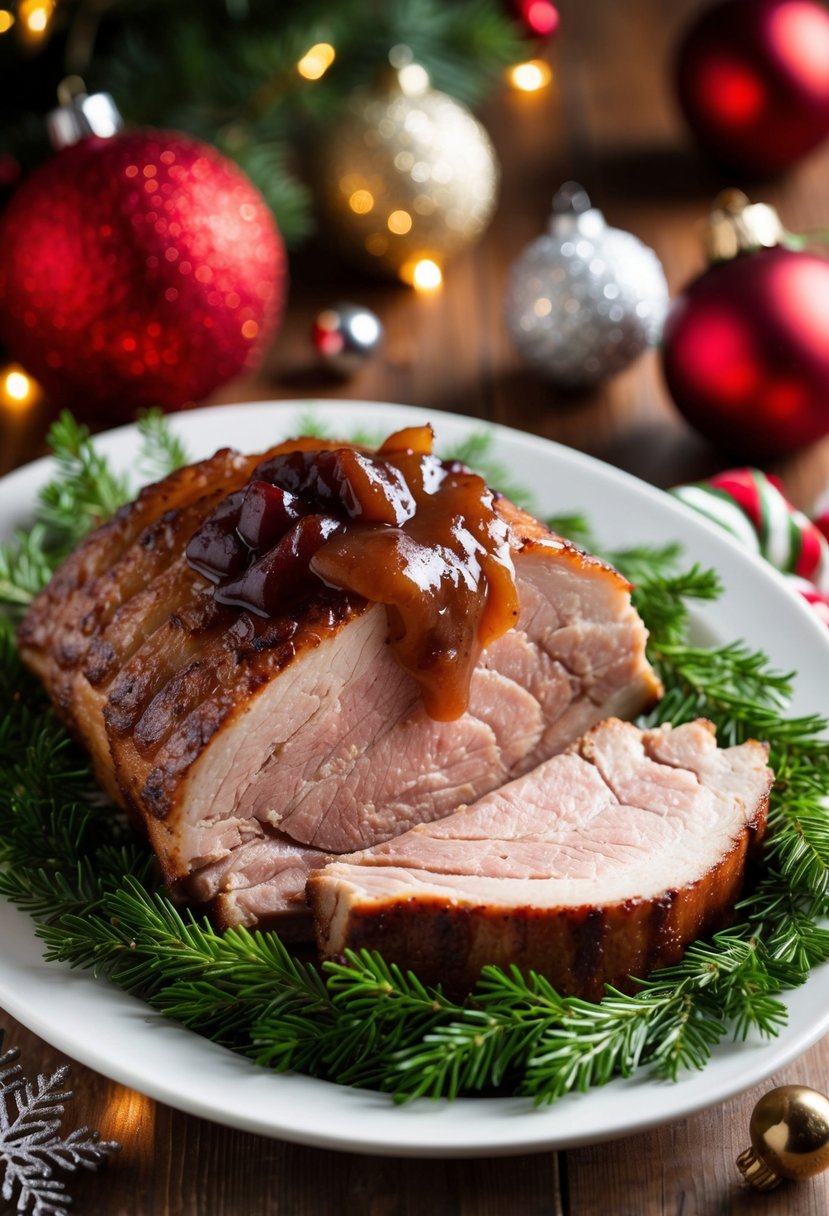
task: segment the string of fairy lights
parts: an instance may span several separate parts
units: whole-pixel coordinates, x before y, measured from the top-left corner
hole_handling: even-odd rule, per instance
[[[0,8],[0,35],[5,34],[14,29],[22,41],[31,44],[39,42],[47,35],[58,0],[19,0],[15,12],[10,9]]]
[[[12,8],[0,8],[0,37],[7,35],[19,38],[21,43],[32,49],[48,37],[59,0],[19,0]],[[12,363],[0,368],[0,404],[11,412],[20,412],[38,403],[43,396],[40,386],[19,364]],[[552,82],[552,69],[545,60],[535,58],[511,65],[505,72],[506,83],[519,93],[535,93],[547,88]],[[443,269],[432,256],[411,259],[400,276],[418,292],[431,293],[440,289],[443,281]],[[296,63],[296,71],[305,81],[319,81],[336,61],[336,48],[328,42],[318,42],[309,47]],[[523,0],[522,12],[531,29],[541,36],[549,35],[558,23],[557,9],[547,0]],[[374,200],[362,197],[362,191],[356,191],[349,204],[356,214],[374,204]],[[387,221],[390,232],[397,232],[411,218],[398,211],[390,214]],[[423,70],[416,64],[411,64],[408,70],[414,72]]]

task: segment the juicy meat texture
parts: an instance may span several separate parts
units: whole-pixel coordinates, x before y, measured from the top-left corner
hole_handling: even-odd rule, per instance
[[[91,754],[99,780],[114,799],[145,824],[168,881],[211,901],[224,923],[255,923],[297,913],[296,885],[321,857],[369,847],[450,812],[537,766],[609,714],[630,718],[656,700],[661,688],[644,655],[646,632],[630,601],[630,586],[608,565],[579,551],[503,499],[498,506],[509,525],[521,606],[519,625],[484,651],[473,675],[469,711],[453,722],[436,722],[425,715],[415,683],[400,668],[390,651],[385,608],[351,596],[310,598],[298,611],[267,619],[216,603],[209,582],[191,569],[183,555],[188,539],[224,496],[243,486],[264,455],[245,457],[227,449],[150,487],[78,548],[32,605],[20,629],[21,654],[46,683],[58,710]],[[265,452],[336,445],[303,438]]]
[[[542,972],[561,992],[598,1000],[606,983],[625,987],[629,978],[678,961],[689,942],[726,924],[742,889],[746,863],[763,837],[771,779],[766,746],[753,741],[719,750],[711,724],[703,721],[645,731],[613,718],[591,729],[575,747],[437,823],[423,824],[394,839],[332,863],[312,875],[308,883],[321,954],[332,959],[348,948],[378,948],[386,960],[414,970],[426,983],[442,981],[453,994],[469,991],[486,963]]]

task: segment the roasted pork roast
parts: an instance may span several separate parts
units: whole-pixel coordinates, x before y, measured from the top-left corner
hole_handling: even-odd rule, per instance
[[[690,941],[726,925],[743,886],[746,863],[763,837],[771,779],[766,747],[753,741],[719,750],[710,724],[704,721],[644,731],[615,718],[593,727],[571,750],[550,759],[439,822],[418,825],[402,835],[338,861],[313,874],[308,884],[322,957],[337,958],[348,948],[377,948],[388,962],[412,969],[425,983],[442,981],[449,992],[460,995],[472,988],[484,964],[516,965],[542,973],[563,993],[598,1000],[606,983],[628,987],[629,978],[678,961]]]
[[[88,749],[104,789],[145,825],[170,887],[208,905],[222,924],[277,922],[290,931],[308,931],[305,877],[335,854],[352,854],[444,817],[516,779],[540,791],[534,770],[607,716],[633,717],[655,701],[661,688],[645,657],[646,630],[631,604],[629,585],[615,570],[558,537],[461,468],[436,461],[416,427],[372,457],[360,449],[305,438],[248,458],[226,449],[151,486],[81,544],[31,606],[19,632],[22,658],[42,677],[60,714]],[[448,710],[439,703],[445,662],[467,664]],[[344,918],[325,912],[324,948],[337,951],[353,932],[332,928]],[[335,871],[314,889],[318,909],[344,881]],[[492,589],[499,582],[510,629],[494,619]],[[438,529],[439,577],[429,563],[429,538]],[[342,873],[380,876],[384,871],[349,862]],[[580,760],[604,800],[611,798],[593,767]],[[457,506],[464,496],[477,503],[470,523]],[[419,649],[406,651],[414,621],[420,620]],[[438,923],[429,913],[423,939],[433,940]],[[638,811],[637,832],[660,817]],[[465,966],[474,968],[483,956],[476,946]]]

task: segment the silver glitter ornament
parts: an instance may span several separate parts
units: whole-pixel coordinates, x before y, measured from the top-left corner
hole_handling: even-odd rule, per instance
[[[366,307],[351,303],[339,303],[320,312],[315,319],[312,330],[312,341],[315,349],[329,370],[344,377],[354,374],[380,345],[383,337],[383,326],[378,316]]]
[[[608,227],[601,211],[592,207],[584,189],[570,182],[556,193],[548,232],[527,246],[510,269],[505,305],[506,322],[516,344],[526,361],[549,379],[568,387],[583,388],[623,369],[645,349],[659,340],[668,305],[668,290],[661,264],[653,251],[628,232]]]

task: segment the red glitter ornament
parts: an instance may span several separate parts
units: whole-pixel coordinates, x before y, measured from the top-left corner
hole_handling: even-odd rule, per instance
[[[284,248],[274,221],[259,192],[233,163],[205,144],[177,133],[142,131],[101,138],[90,134],[62,150],[28,177],[13,196],[0,222],[0,332],[11,355],[58,401],[84,417],[128,418],[141,406],[176,408],[198,399],[259,360],[276,329],[284,298],[286,275]]]
[[[728,0],[705,10],[682,42],[678,60],[677,82],[680,101],[687,119],[701,146],[722,165],[753,175],[768,175],[794,164],[829,135],[829,13],[824,6],[811,0]]]
[[[729,258],[713,265],[687,287],[672,305],[664,329],[662,355],[665,378],[674,400],[688,421],[705,436],[728,450],[756,460],[783,456],[829,433],[829,261],[775,244],[761,249],[752,233],[752,213],[759,214],[768,231],[768,219],[775,214],[770,208],[749,206],[728,211],[739,224]]]

